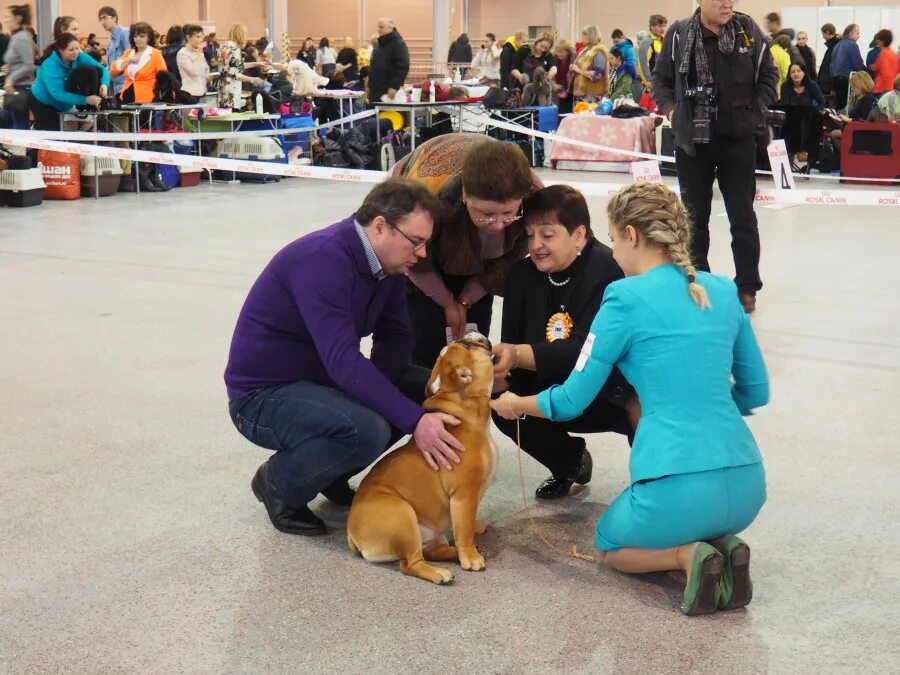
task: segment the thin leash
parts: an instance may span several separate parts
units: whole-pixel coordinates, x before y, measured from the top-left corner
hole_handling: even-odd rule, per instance
[[[564,557],[569,557],[590,562],[596,562],[596,558],[592,556],[583,554],[578,551],[576,543],[572,545],[571,551],[566,551],[557,547],[544,536],[540,528],[534,518],[533,511],[528,504],[527,499],[523,470],[520,425],[520,418],[516,417],[516,424],[518,472],[519,476],[524,508],[530,520],[533,529],[541,541],[552,551]]]

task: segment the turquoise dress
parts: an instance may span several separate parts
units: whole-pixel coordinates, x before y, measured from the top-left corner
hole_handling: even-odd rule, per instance
[[[765,501],[765,481],[760,451],[742,416],[768,401],[768,379],[763,359],[749,320],[739,302],[734,282],[724,277],[698,271],[697,280],[707,291],[712,307],[702,311],[691,299],[684,271],[673,263],[609,284],[575,368],[566,381],[538,394],[538,407],[550,419],[564,421],[578,416],[592,402],[615,365],[636,389],[643,409],[629,459],[631,485],[609,507],[597,525],[597,547],[605,551],[624,547],[663,548],[739,532],[751,523]]]

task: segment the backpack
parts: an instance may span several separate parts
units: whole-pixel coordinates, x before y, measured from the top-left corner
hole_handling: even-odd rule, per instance
[[[506,101],[508,97],[509,93],[506,89],[502,89],[498,87],[490,87],[483,97],[483,104],[485,108],[492,109],[498,109],[505,108]]]

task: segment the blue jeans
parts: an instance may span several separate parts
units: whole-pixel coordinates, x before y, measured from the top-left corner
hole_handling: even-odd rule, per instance
[[[391,426],[383,417],[340,390],[310,382],[302,382],[265,388],[229,403],[229,414],[238,431],[251,443],[276,452],[268,461],[268,478],[279,498],[295,508],[304,506],[335,482],[353,475],[369,466],[388,448],[405,434]],[[396,384],[405,395],[420,404],[424,399],[424,388],[430,373],[425,369],[410,367],[405,370]]]

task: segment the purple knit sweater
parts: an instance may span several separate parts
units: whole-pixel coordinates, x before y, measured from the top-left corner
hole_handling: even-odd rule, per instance
[[[241,311],[234,331],[225,378],[229,400],[239,399],[258,389],[306,380],[344,391],[406,433],[411,433],[425,410],[402,395],[392,383],[410,359],[412,340],[405,295],[405,277],[396,274],[377,281],[372,274],[352,217],[296,240],[277,253],[253,285]],[[371,360],[360,353],[360,338],[373,334]]]

